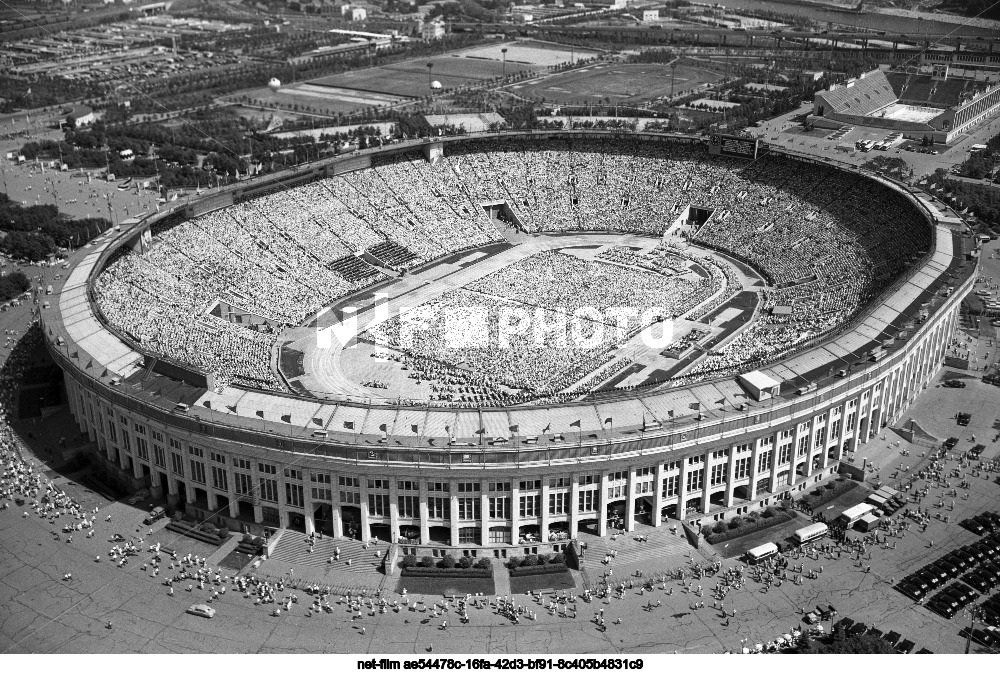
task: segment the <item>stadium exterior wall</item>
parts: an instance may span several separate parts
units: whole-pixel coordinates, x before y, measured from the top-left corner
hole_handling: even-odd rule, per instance
[[[177,413],[123,385],[113,385],[84,364],[71,345],[60,346],[48,337],[45,343],[63,372],[70,408],[80,428],[95,442],[104,467],[129,489],[149,488],[153,495],[239,530],[288,527],[340,536],[353,533],[364,541],[375,535],[397,541],[405,534],[404,553],[432,543],[471,550],[488,546],[497,554],[558,550],[581,529],[604,535],[612,525],[633,531],[637,518],[659,527],[667,519],[701,525],[762,508],[810,488],[835,474],[842,458],[899,418],[938,372],[957,324],[959,305],[976,278],[966,275],[903,343],[877,362],[868,363],[801,396],[779,397],[767,404],[707,420],[683,419],[667,429],[603,441],[527,449],[485,447],[389,448],[358,442],[302,440],[270,431],[262,422],[259,430],[225,424],[225,419]]]

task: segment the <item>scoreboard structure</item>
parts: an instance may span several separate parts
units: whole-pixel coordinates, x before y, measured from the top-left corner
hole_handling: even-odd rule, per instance
[[[756,137],[750,137],[721,134],[712,134],[709,139],[709,153],[712,155],[718,155],[749,159],[756,159],[758,155],[759,141]]]

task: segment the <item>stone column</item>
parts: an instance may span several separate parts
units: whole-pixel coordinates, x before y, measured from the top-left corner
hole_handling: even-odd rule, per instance
[[[520,490],[518,481],[511,481],[511,488],[511,542],[515,545],[519,545],[519,537],[520,517],[519,510]]]
[[[627,487],[628,491],[626,500],[625,525],[625,530],[632,533],[635,529],[635,512],[636,486],[637,482],[636,471],[631,465],[628,469]]]
[[[480,514],[481,536],[480,545],[484,547],[489,546],[489,524],[490,520],[489,513],[489,503],[488,480],[480,480]]]
[[[548,531],[550,514],[549,509],[549,504],[550,486],[548,476],[543,476],[541,486],[541,521],[539,535],[540,542],[544,543],[548,543]]]
[[[452,546],[459,546],[459,510],[458,483],[453,481],[449,483],[450,509],[450,542]]]
[[[359,523],[361,535],[361,541],[365,543],[369,542],[371,536],[369,516],[369,504],[367,480],[365,476],[359,477],[360,495],[360,521]]]
[[[419,501],[420,531],[421,543],[425,545],[430,544],[429,525],[429,508],[428,503],[429,493],[426,481],[422,480],[419,483]]]
[[[653,492],[654,504],[654,509],[652,519],[653,526],[658,527],[662,525],[662,510],[664,506],[663,487],[663,481],[665,477],[665,464],[662,460],[657,463],[655,470],[654,493]]]
[[[609,486],[608,471],[602,470],[601,472],[599,498],[598,499],[598,535],[602,537],[607,536],[607,507],[608,499],[607,495]]]
[[[389,479],[389,501],[390,523],[390,534],[391,538],[388,542],[393,543],[398,541],[400,537],[399,510],[398,503],[398,485],[396,479]]]

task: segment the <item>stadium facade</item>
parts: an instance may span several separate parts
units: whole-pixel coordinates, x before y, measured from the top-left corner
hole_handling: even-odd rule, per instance
[[[914,226],[930,227],[930,249],[866,310],[832,336],[766,366],[762,372],[780,386],[774,397],[749,394],[733,377],[678,387],[628,391],[572,403],[488,409],[383,404],[345,400],[331,401],[234,388],[216,390],[199,372],[160,366],[112,330],[100,317],[92,293],[94,279],[117,252],[149,245],[149,225],[187,217],[303,181],[363,168],[374,154],[422,147],[427,158],[448,150],[448,139],[369,151],[254,182],[156,216],[95,241],[67,277],[53,306],[41,312],[47,347],[64,372],[69,405],[81,431],[89,435],[108,474],[127,489],[149,488],[153,495],[237,530],[287,527],[337,536],[399,540],[404,554],[459,547],[465,555],[559,551],[579,530],[605,535],[611,526],[633,530],[637,522],[659,526],[674,519],[698,526],[761,509],[806,490],[836,475],[843,459],[889,425],[902,421],[907,409],[938,372],[957,326],[960,301],[973,288],[978,264],[973,240],[941,222],[907,190],[872,175],[863,176],[901,193],[912,210]],[[614,134],[523,133],[504,137],[600,137],[613,141]],[[701,143],[702,139],[648,135],[639,141]],[[387,435],[386,428],[419,428],[419,436]]]
[[[807,118],[813,125],[823,128],[838,128],[848,125],[885,129],[901,132],[905,137],[920,140],[926,138],[936,143],[950,143],[973,127],[994,115],[1000,105],[1000,75],[990,71],[953,69],[946,63],[892,71],[873,70],[851,80],[845,85],[836,85],[815,95],[812,114]]]

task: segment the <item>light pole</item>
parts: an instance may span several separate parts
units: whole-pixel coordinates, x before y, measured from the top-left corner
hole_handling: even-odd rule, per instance
[[[432,81],[432,76],[433,62],[429,62],[427,63],[428,73],[428,84],[430,88]]]
[[[501,49],[502,55],[502,79],[504,83],[506,80],[506,54],[508,50],[507,46]]]
[[[670,66],[671,70],[671,92],[670,96],[671,98],[671,102],[673,101],[674,93],[675,73],[676,67],[677,69],[677,64],[676,60],[671,62]]]

